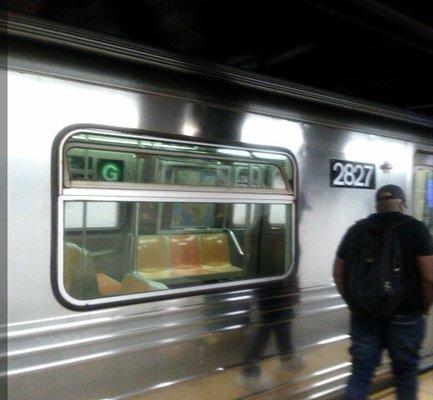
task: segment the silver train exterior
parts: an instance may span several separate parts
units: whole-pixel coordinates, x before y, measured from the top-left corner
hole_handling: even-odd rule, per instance
[[[236,399],[242,398],[285,399],[329,398],[339,394],[350,372],[348,353],[348,313],[332,282],[331,268],[337,245],[346,227],[374,211],[373,191],[330,187],[329,163],[333,159],[375,164],[377,186],[393,182],[404,187],[413,206],[414,172],[417,165],[433,166],[432,123],[419,117],[294,86],[221,67],[192,62],[145,49],[133,44],[9,18],[8,89],[8,338],[9,400],[19,400]],[[59,131],[76,124],[106,127],[181,135],[190,141],[205,140],[245,143],[256,147],[272,145],[290,150],[296,158],[298,172],[296,209],[297,251],[296,258],[301,300],[293,308],[293,335],[296,351],[303,359],[303,367],[295,372],[278,370],[276,346],[271,341],[261,361],[262,368],[274,377],[275,384],[271,389],[258,392],[237,385],[236,379],[244,363],[245,341],[254,324],[254,299],[292,294],[274,292],[274,285],[261,284],[129,305],[122,305],[87,311],[70,310],[58,302],[54,294],[50,278],[53,230],[52,172],[59,167],[51,156]],[[433,366],[433,321],[430,317],[421,367]],[[376,379],[380,383],[389,378],[389,366],[385,358]]]

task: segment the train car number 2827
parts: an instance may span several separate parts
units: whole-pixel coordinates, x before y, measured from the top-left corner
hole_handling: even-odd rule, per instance
[[[355,188],[364,189],[375,189],[375,165],[371,164],[342,160],[330,159],[330,187],[336,187]]]

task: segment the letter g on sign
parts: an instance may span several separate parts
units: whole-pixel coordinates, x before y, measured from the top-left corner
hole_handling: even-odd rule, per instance
[[[106,181],[119,181],[121,173],[120,168],[118,165],[113,163],[107,162],[102,165],[100,172],[102,178]]]

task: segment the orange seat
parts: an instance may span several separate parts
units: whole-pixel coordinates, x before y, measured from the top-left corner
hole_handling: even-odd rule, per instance
[[[98,290],[101,295],[106,296],[119,294],[121,287],[121,283],[115,280],[109,276],[103,273],[97,273],[96,278],[98,286]]]
[[[201,235],[201,263],[208,268],[221,270],[237,268],[230,263],[230,253],[228,240],[226,234],[222,233],[217,233],[213,234],[207,234]]]
[[[144,235],[138,237],[137,250],[137,265],[136,272],[148,276],[154,275],[163,277],[165,271],[168,275],[169,268],[167,250],[167,238],[163,235],[155,236],[157,235]]]
[[[169,238],[170,264],[174,273],[187,274],[196,274],[202,272],[202,267],[199,260],[199,243],[197,235],[191,234],[186,235],[174,235]]]
[[[121,294],[128,294],[148,292],[151,291],[168,289],[167,286],[158,282],[143,278],[141,275],[133,273],[127,273],[124,277],[122,284],[121,291],[120,289]]]
[[[150,285],[143,279],[141,279],[136,275],[130,274],[126,274],[124,277],[122,284],[121,293],[124,294],[128,294],[146,292],[150,291],[151,289]]]

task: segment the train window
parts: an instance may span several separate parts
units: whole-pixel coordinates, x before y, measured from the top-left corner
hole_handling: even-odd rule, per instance
[[[285,223],[285,213],[284,206],[278,205],[270,205],[269,221],[270,225],[281,225]],[[284,178],[279,170],[275,170],[271,176],[271,187],[277,189],[281,189],[285,187]]]
[[[256,219],[257,212],[256,214],[256,209],[254,204],[237,204],[233,207],[232,216],[232,221],[233,225],[238,227],[245,226],[248,217],[249,223],[251,223]]]
[[[87,229],[111,229],[119,227],[119,205],[114,202],[95,202],[91,203],[75,202],[70,202],[65,208],[65,219],[64,223],[65,229],[83,229],[84,227]]]
[[[273,189],[272,181],[264,176],[278,175],[284,177],[280,172],[284,169],[286,180],[282,180],[282,188],[292,190],[292,165],[287,156],[271,157],[273,153],[262,153],[195,145],[169,144],[161,141],[139,140],[130,139],[122,141],[117,141],[112,136],[104,137],[88,133],[75,135],[69,139],[66,146],[65,185],[72,187],[81,185],[79,181],[143,184],[173,184],[187,186],[242,187]]]
[[[292,269],[294,220],[293,163],[290,157],[282,152],[264,152],[258,150],[170,141],[113,132],[86,132],[72,133],[63,145],[63,175],[60,180],[59,205],[60,210],[57,284],[60,292],[68,302],[78,306],[104,304],[139,298],[157,298],[162,294],[190,293],[209,287],[231,286],[263,279],[283,279]]]

